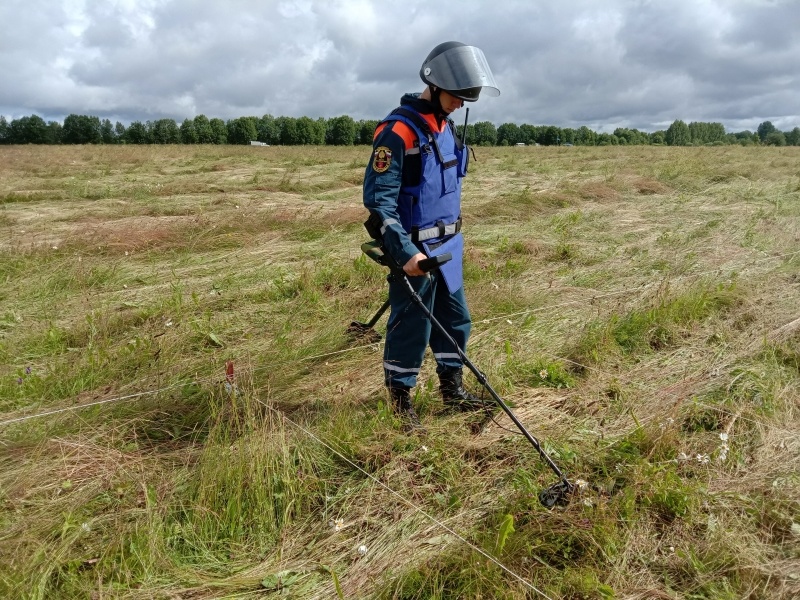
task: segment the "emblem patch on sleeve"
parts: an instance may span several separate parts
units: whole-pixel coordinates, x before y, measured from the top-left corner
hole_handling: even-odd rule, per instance
[[[381,146],[374,150],[374,154],[372,167],[375,172],[382,173],[386,171],[390,168],[392,159],[392,151],[389,147]]]

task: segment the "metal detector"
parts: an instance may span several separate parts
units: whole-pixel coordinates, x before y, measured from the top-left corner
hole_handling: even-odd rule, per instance
[[[352,321],[346,332],[354,337],[363,337],[376,342],[381,339],[381,335],[372,329],[378,321],[390,306],[390,301],[387,299],[370,321],[366,323],[356,321]]]
[[[388,267],[394,280],[402,282],[411,299],[430,321],[451,344],[461,359],[497,404],[508,416],[521,433],[533,446],[542,459],[557,476],[560,481],[539,492],[538,498],[541,504],[549,509],[557,505],[566,505],[576,487],[566,476],[545,451],[538,440],[528,431],[509,407],[490,385],[486,377],[468,358],[455,341],[433,315],[419,295],[414,289],[401,267],[386,252],[385,254],[377,241],[363,243],[361,248],[364,253],[379,264]],[[418,262],[419,268],[427,273],[452,259],[450,252]],[[375,322],[385,309],[385,305],[374,320]]]

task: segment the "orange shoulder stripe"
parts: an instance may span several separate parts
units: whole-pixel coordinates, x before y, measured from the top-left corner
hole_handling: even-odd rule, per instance
[[[405,123],[398,121],[392,122],[392,132],[396,133],[403,141],[405,149],[406,150],[414,147],[417,139],[416,133]],[[383,122],[377,128],[374,136],[374,140],[389,123]]]

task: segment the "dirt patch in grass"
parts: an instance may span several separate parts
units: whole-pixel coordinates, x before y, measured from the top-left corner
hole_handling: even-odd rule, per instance
[[[580,187],[577,192],[578,196],[586,200],[592,200],[601,203],[613,202],[619,198],[620,194],[616,189],[603,182],[592,182]]]
[[[166,249],[181,246],[186,240],[185,230],[195,220],[189,217],[151,217],[143,216],[121,219],[97,226],[86,234],[86,241],[96,245],[119,251],[137,251],[156,248]]]
[[[657,180],[649,178],[641,178],[633,182],[634,188],[639,194],[646,195],[664,194],[668,192],[670,188]]]

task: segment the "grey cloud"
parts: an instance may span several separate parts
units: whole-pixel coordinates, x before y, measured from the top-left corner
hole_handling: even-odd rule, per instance
[[[7,0],[0,5],[0,113],[12,118],[34,113],[60,120],[69,113],[90,114],[127,121],[167,117],[181,121],[199,114],[227,119],[247,114],[328,117],[347,114],[357,118],[379,118],[392,109],[403,92],[422,90],[417,70],[426,54],[435,44],[454,38],[483,48],[501,88],[501,97],[478,101],[470,115],[473,120],[613,128],[619,124],[654,131],[675,119],[720,121],[730,129],[753,128],[767,118],[786,130],[800,124],[796,91],[799,87],[800,15],[796,2],[722,0],[655,2],[618,0],[557,3],[542,0],[472,1],[446,7],[415,0],[391,7],[365,0],[229,0],[139,0],[126,3],[86,2],[83,15],[65,9],[76,4],[39,0]]]

